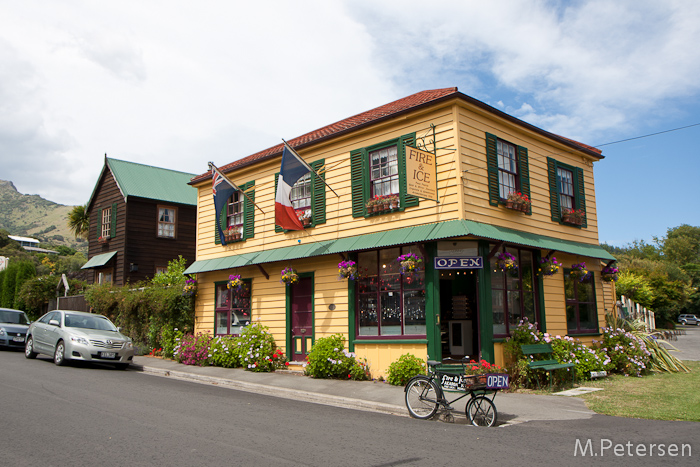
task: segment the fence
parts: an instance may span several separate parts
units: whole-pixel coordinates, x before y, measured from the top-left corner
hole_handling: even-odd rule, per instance
[[[85,299],[84,295],[75,295],[73,296],[58,297],[54,300],[51,300],[48,304],[47,311],[55,309],[69,310],[91,312],[91,307],[87,303]]]
[[[647,332],[650,332],[656,329],[655,322],[655,316],[654,312],[634,302],[630,299],[622,295],[620,300],[617,302],[618,314],[619,317],[630,320],[640,319],[644,322]]]

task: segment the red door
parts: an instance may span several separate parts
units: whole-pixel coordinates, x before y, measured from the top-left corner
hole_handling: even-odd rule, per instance
[[[292,348],[291,357],[292,361],[305,361],[307,353],[310,349],[313,342],[313,277],[306,277],[300,279],[298,283],[291,286],[291,334]]]

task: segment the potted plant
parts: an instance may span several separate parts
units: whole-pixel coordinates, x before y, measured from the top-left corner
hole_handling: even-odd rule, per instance
[[[572,264],[570,274],[569,274],[571,278],[580,280],[582,283],[590,279],[591,275],[587,269],[584,261],[580,263]]]
[[[413,253],[408,253],[398,257],[397,260],[400,264],[400,274],[405,275],[420,271],[422,267],[423,262],[423,258]]]
[[[228,243],[240,239],[240,233],[236,227],[231,226],[224,230],[224,237],[226,242]]]
[[[496,265],[499,270],[513,273],[517,271],[518,267],[517,260],[513,255],[508,252],[500,252],[496,257],[497,260]]]
[[[399,199],[398,195],[393,194],[391,195],[386,195],[385,198],[385,203],[389,205],[389,209],[397,209],[399,204]]]
[[[370,198],[367,202],[366,205],[367,211],[370,215],[371,214],[375,212],[376,202],[377,202],[376,198]]]
[[[298,218],[302,224],[305,227],[310,225],[311,221],[311,214],[310,210],[305,210],[297,213]]]
[[[562,220],[563,222],[575,225],[582,225],[583,219],[585,216],[585,212],[580,209],[574,209],[564,208],[562,212]]]
[[[512,209],[524,212],[528,212],[530,210],[531,202],[528,196],[519,192],[510,192],[506,201],[506,207]]]
[[[350,260],[342,261],[338,264],[338,280],[344,279],[348,279],[353,280],[357,278],[357,269],[356,262]]]
[[[186,283],[183,289],[182,295],[188,297],[193,297],[196,295],[197,289],[197,283],[196,279],[188,278],[187,280],[186,278]]]
[[[482,359],[481,361],[477,362],[473,360],[465,364],[465,385],[469,387],[477,385],[487,385],[488,375],[499,374],[505,374],[505,371],[499,366],[495,364],[491,364],[487,361]]]
[[[236,274],[234,275],[230,275],[227,283],[227,287],[228,289],[232,289],[235,291],[240,291],[243,287],[244,283],[240,275]]]
[[[287,285],[291,285],[299,281],[298,273],[290,265],[290,267],[284,268],[281,272],[281,276],[280,283]]]
[[[109,242],[110,238],[109,234],[104,236],[102,236],[98,237],[98,242],[104,244]]]
[[[549,258],[548,256],[540,259],[540,263],[538,273],[543,276],[549,276],[553,275],[558,272],[561,265],[556,259],[555,257]]]
[[[618,279],[619,269],[616,267],[611,265],[603,268],[601,272],[601,278],[605,281],[612,282],[616,282]]]

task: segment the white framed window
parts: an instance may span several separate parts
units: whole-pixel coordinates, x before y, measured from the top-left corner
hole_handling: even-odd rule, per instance
[[[176,222],[177,210],[172,207],[166,207],[158,206],[158,215],[157,236],[164,238],[175,238],[176,230]]]
[[[113,209],[109,208],[102,209],[101,230],[101,238],[110,238],[112,221],[111,223],[112,214],[112,210]]]

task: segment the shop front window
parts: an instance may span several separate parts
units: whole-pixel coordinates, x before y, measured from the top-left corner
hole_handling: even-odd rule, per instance
[[[216,335],[241,335],[242,329],[251,323],[251,280],[244,280],[244,286],[239,290],[229,289],[226,282],[216,284],[215,309],[215,321]]]
[[[396,260],[401,254],[413,253],[421,255],[417,247],[394,248],[364,252],[358,254],[358,270],[360,277],[357,283],[358,337],[399,336],[426,336],[425,304],[425,278],[424,271],[416,272],[410,275],[400,275],[400,263]]]
[[[513,248],[503,248],[499,253],[508,253],[515,257],[518,267],[514,270],[501,271],[498,267],[498,253],[491,259],[490,267],[492,296],[493,330],[494,337],[507,337],[519,324],[525,317],[532,323],[536,322],[538,318],[535,293],[535,278],[533,264],[533,255],[531,251]]]
[[[570,276],[571,269],[564,270],[564,279],[566,302],[567,329],[569,334],[582,333],[599,333],[598,320],[593,277],[592,273],[585,277],[583,281],[579,278]]]

